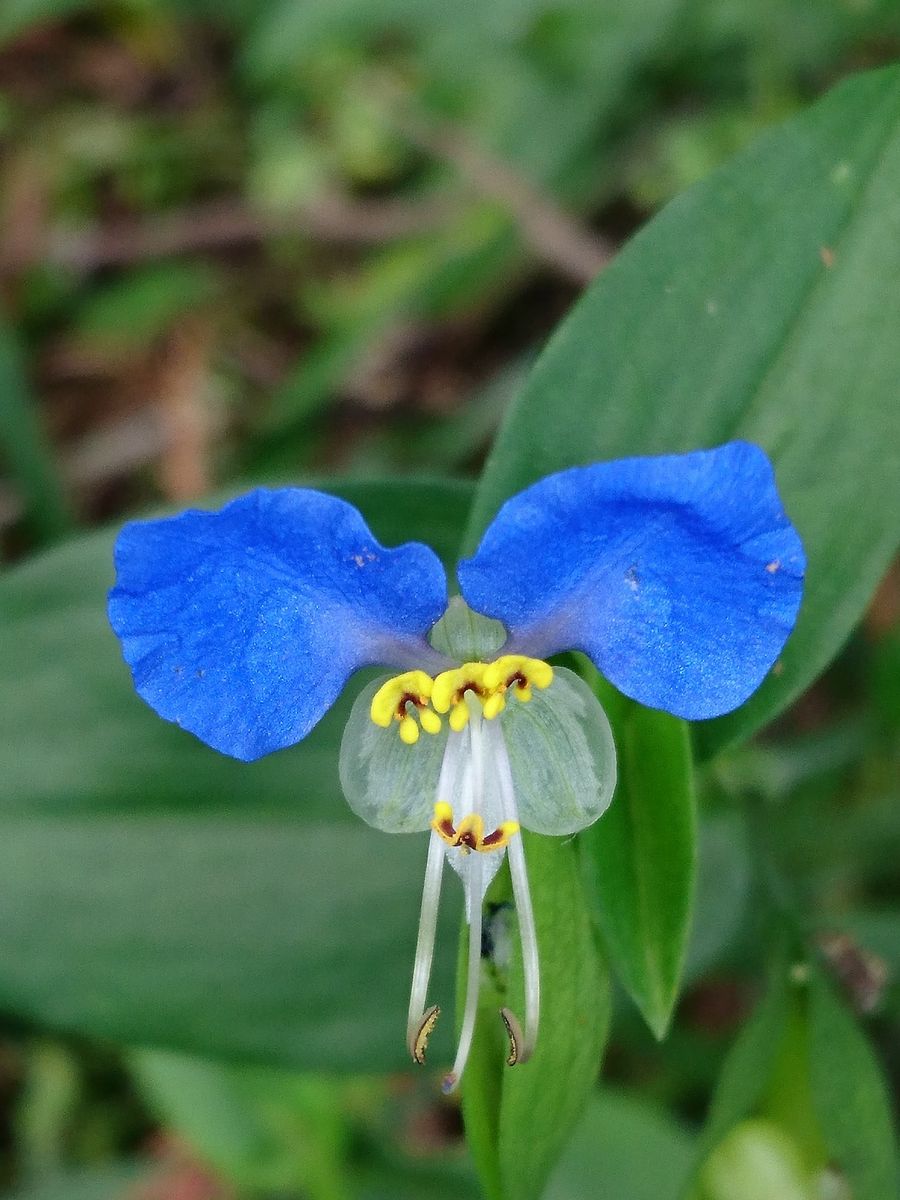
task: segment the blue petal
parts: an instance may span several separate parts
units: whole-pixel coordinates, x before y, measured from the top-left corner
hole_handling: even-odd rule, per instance
[[[739,706],[756,688],[775,661],[796,621],[805,563],[801,541],[781,507],[770,462],[757,446],[735,441],[717,449],[674,456],[629,459],[573,469],[550,476],[507,501],[486,533],[474,557],[459,564],[460,589],[471,608],[502,621],[510,632],[510,648],[541,657],[569,648],[585,651],[611,683],[639,702],[691,719],[711,718]]]
[[[361,666],[379,663],[420,666],[433,652],[423,639],[446,606],[446,579],[440,562],[428,547],[412,543],[391,550],[380,546],[355,507],[336,497],[305,489],[256,490],[213,513],[191,510],[173,518],[128,524],[116,542],[117,584],[110,594],[109,615],[140,694],[161,716],[186,728],[217,750],[247,762],[301,740],[332,705],[349,676]]]

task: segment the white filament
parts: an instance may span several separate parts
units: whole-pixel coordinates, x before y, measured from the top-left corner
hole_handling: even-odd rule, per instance
[[[446,855],[444,845],[437,833],[432,832],[430,837],[421,905],[407,1025],[407,1043],[412,1055],[423,1015],[433,960],[443,867]],[[461,735],[450,731],[442,762],[435,800],[445,799],[452,795],[459,769],[464,739]]]
[[[464,1070],[472,1044],[476,1022],[480,985],[482,930],[482,906],[480,900],[472,904],[469,928],[466,995],[463,1019],[455,1060],[451,1071],[443,1080],[442,1089],[446,1095],[456,1089]],[[481,855],[473,852],[469,878],[475,895],[480,896],[482,864]]]
[[[445,856],[443,844],[439,836],[433,831],[430,837],[421,906],[408,1016],[407,1043],[412,1055],[422,1020],[430,977],[434,951],[443,867]]]
[[[532,1054],[538,1034],[540,1006],[540,979],[537,937],[521,835],[512,837],[507,848],[522,949],[525,1002],[524,1040],[518,1055],[518,1062],[525,1062]],[[519,821],[518,809],[509,757],[499,720],[489,723],[488,731],[499,783],[502,817],[504,821]]]
[[[451,1093],[459,1083],[471,1049],[477,1016],[481,971],[483,864],[481,852],[472,852],[467,857],[464,879],[466,914],[469,925],[469,936],[465,1006],[456,1055],[452,1070],[444,1079],[442,1088],[445,1093]],[[468,696],[471,714],[469,724],[469,763],[471,770],[465,774],[463,782],[463,800],[468,811],[475,815],[484,815],[484,744],[483,721],[479,702]]]

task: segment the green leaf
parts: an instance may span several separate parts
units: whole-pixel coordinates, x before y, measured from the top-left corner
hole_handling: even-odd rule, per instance
[[[699,1163],[706,1162],[702,1178],[727,1172],[733,1178],[739,1156],[748,1170],[746,1195],[763,1195],[752,1187],[751,1159],[742,1152],[760,1133],[781,1142],[784,1164],[790,1159],[812,1179],[827,1165],[843,1173],[855,1200],[884,1200],[897,1195],[897,1167],[888,1093],[872,1051],[844,1005],[837,1000],[821,971],[814,967],[793,986],[783,965],[775,965],[769,992],[739,1036],[724,1066],[700,1143]],[[761,1141],[756,1150],[763,1154]]]
[[[582,887],[574,844],[569,841],[525,834],[528,870],[535,911],[541,967],[541,1025],[535,1053],[529,1062],[508,1068],[504,1063],[507,1047],[497,1009],[503,1004],[522,1014],[521,958],[516,948],[508,974],[495,961],[492,966],[495,987],[483,987],[473,1055],[463,1081],[463,1110],[469,1142],[486,1195],[493,1200],[535,1200],[577,1121],[597,1076],[609,1021],[609,992],[606,972],[596,947]],[[489,896],[489,901],[501,902],[509,885],[505,870]],[[506,942],[495,929],[508,909],[493,908],[493,941]]]
[[[739,1122],[755,1113],[763,1101],[772,1077],[788,1023],[791,999],[785,965],[779,956],[772,968],[767,991],[750,1018],[738,1035],[725,1060],[712,1098],[708,1115],[698,1146],[697,1166],[701,1166],[710,1153]]]
[[[727,952],[746,918],[750,901],[753,870],[745,823],[738,812],[722,811],[704,815],[699,826],[696,891],[693,919],[684,969],[684,978],[689,982],[698,980],[712,969]]]
[[[549,1184],[544,1200],[582,1200],[589,1196],[614,1198],[618,1200],[675,1200],[693,1161],[693,1141],[689,1134],[663,1111],[627,1093],[606,1089],[593,1097]]]
[[[215,272],[206,264],[173,261],[132,270],[121,278],[94,288],[76,315],[73,332],[76,337],[103,343],[123,353],[134,352],[164,333],[180,319],[209,304],[216,294],[218,283]]]
[[[124,1163],[103,1168],[87,1169],[56,1174],[51,1177],[5,1193],[5,1200],[120,1200],[131,1192],[140,1182],[141,1173],[137,1164]]]
[[[45,541],[53,540],[70,531],[73,523],[60,483],[50,448],[41,427],[35,401],[28,386],[24,359],[21,348],[11,329],[0,321],[0,452],[0,462],[5,462],[21,490],[26,516],[38,537]]]
[[[363,826],[304,822],[300,797],[294,817],[213,815],[4,818],[0,821],[0,901],[5,915],[0,934],[0,1010],[46,1025],[134,1045],[168,1047],[202,1055],[334,1071],[398,1070],[406,1066],[405,1015],[425,857],[424,837],[382,835]],[[436,965],[435,992],[450,995],[452,923],[443,922]],[[302,763],[293,791],[301,793]]]
[[[478,491],[467,540],[471,547],[503,499],[549,472],[600,458],[690,450],[742,436],[763,446],[772,456],[784,501],[807,546],[809,569],[804,609],[779,669],[741,710],[698,728],[698,741],[706,754],[747,735],[785,707],[826,666],[858,619],[896,547],[900,509],[900,407],[897,403],[900,243],[900,67],[854,77],[800,117],[778,128],[668,206],[605,270],[554,335],[504,424]]]
[[[306,816],[353,820],[338,790],[337,753],[354,688],[302,745],[248,766],[216,754],[188,734],[161,720],[135,694],[117,642],[106,621],[106,593],[113,580],[112,545],[116,531],[105,531],[69,542],[8,573],[0,582],[0,623],[4,631],[4,652],[0,668],[0,710],[3,714],[0,742],[0,811],[71,811],[76,808],[111,810],[234,807],[253,812],[293,812],[301,802]],[[390,545],[416,538],[431,544],[447,563],[453,561],[472,490],[466,482],[367,483],[333,488],[362,508],[376,535]]]
[[[342,1200],[349,1195],[343,1164],[347,1154],[347,1131],[341,1108],[342,1081],[321,1076],[297,1074],[260,1067],[235,1066],[157,1051],[132,1052],[128,1060],[146,1099],[168,1127],[173,1127],[197,1152],[199,1156],[241,1189],[269,1194],[304,1194],[312,1200]]]
[[[829,984],[820,971],[813,971],[809,989],[810,1065],[813,1103],[832,1160],[847,1178],[854,1200],[885,1200],[898,1195],[898,1168],[890,1100],[885,1080],[870,1046],[845,1005],[836,998]]]
[[[470,1163],[460,1156],[450,1140],[444,1153],[429,1144],[427,1156],[397,1118],[394,1078],[345,1079],[191,1058],[166,1052],[144,1051],[128,1055],[144,1100],[164,1124],[197,1151],[197,1156],[238,1187],[241,1196],[296,1197],[312,1200],[375,1200],[380,1197],[402,1200],[474,1200],[477,1186]]]
[[[658,1039],[665,1035],[677,997],[689,933],[696,865],[696,821],[690,744],[686,723],[663,712],[642,708],[604,685],[600,695],[615,730],[619,775],[615,796],[609,810],[580,837],[589,896],[617,974]]]

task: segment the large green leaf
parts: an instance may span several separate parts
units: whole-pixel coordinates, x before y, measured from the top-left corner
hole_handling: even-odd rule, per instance
[[[0,619],[5,647],[0,668],[0,810],[28,812],[90,808],[111,809],[234,806],[257,812],[268,810],[351,819],[339,794],[336,766],[337,749],[349,703],[343,700],[302,745],[248,766],[212,752],[188,734],[159,719],[135,694],[117,643],[106,621],[106,592],[113,580],[111,530],[71,541],[7,574],[0,582]],[[333,488],[362,508],[377,535],[390,545],[415,538],[427,542],[449,563],[453,561],[472,490],[469,484],[451,481],[410,483],[366,483]]]
[[[657,1037],[665,1035],[677,995],[689,935],[696,863],[696,825],[690,745],[686,723],[667,714],[643,708],[605,688],[601,696],[615,732],[619,775],[614,801],[608,812],[579,839],[585,860],[588,892],[595,899],[595,911],[616,971]]]
[[[0,819],[0,900],[4,914],[0,935],[0,1010],[52,1026],[133,1044],[169,1047],[202,1054],[330,1070],[396,1070],[406,1065],[405,1015],[425,854],[424,838],[382,835],[361,825],[317,824],[290,817],[182,815],[7,818]],[[435,993],[450,996],[453,931],[444,923],[436,966]],[[443,1051],[436,1036],[434,1055]]]
[[[693,1158],[692,1137],[664,1111],[624,1092],[607,1089],[592,1097],[582,1120],[549,1184],[544,1200],[582,1200],[586,1197],[608,1197],[613,1200],[676,1200]]]
[[[760,444],[772,455],[786,507],[803,536],[810,562],[804,610],[779,667],[751,701],[734,714],[703,726],[697,734],[706,753],[746,735],[784,707],[828,662],[854,625],[896,546],[900,513],[900,409],[895,386],[900,370],[900,205],[900,67],[852,78],[803,115],[771,133],[664,209],[603,272],[552,339],[503,427],[477,494],[468,540],[471,546],[503,499],[546,473],[587,461],[624,455],[684,451],[742,436]]]
[[[888,1200],[898,1195],[898,1166],[888,1090],[873,1052],[849,1011],[834,995],[829,984],[820,972],[814,972],[810,985],[809,1008],[810,1067],[813,1103],[832,1160],[847,1178],[854,1200]]]
[[[559,839],[526,835],[529,877],[534,904],[541,963],[541,1027],[534,1056],[529,1062],[508,1068],[504,1062],[507,1048],[497,1010],[503,1004],[521,1014],[521,958],[514,952],[509,973],[494,965],[494,986],[483,987],[473,1060],[463,1083],[463,1110],[471,1149],[487,1196],[494,1200],[533,1200],[540,1195],[547,1177],[562,1150],[596,1080],[609,1021],[609,991],[606,971],[595,945],[573,843]],[[489,896],[496,904],[504,899],[502,877]],[[509,934],[499,935],[493,930],[493,943],[504,946]],[[494,921],[503,921],[504,908],[494,909]]]

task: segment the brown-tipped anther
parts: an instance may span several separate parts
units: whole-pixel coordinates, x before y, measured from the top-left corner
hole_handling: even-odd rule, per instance
[[[410,1039],[410,1051],[414,1062],[420,1065],[425,1064],[427,1046],[429,1038],[434,1029],[441,1011],[439,1005],[433,1005],[426,1010],[414,1035]]]
[[[435,815],[430,826],[447,845],[461,850],[464,855],[472,851],[487,852],[505,848],[514,834],[519,831],[520,825],[515,821],[505,821],[491,833],[485,834],[483,818],[477,814],[471,814],[463,818],[458,827],[454,827],[452,807],[447,802],[437,801],[434,809]]]
[[[517,1017],[509,1008],[503,1007],[500,1011],[500,1015],[506,1030],[509,1041],[509,1053],[506,1060],[508,1066],[526,1062],[530,1055],[530,1049],[525,1047],[522,1029]]]

